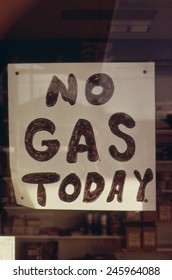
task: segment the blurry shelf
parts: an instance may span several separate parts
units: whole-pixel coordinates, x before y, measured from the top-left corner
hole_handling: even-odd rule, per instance
[[[131,251],[124,248],[123,250],[122,248],[122,252],[125,253],[130,253],[135,254],[133,253],[137,254],[140,253],[138,254],[145,253],[143,254],[147,253],[148,254],[153,253],[153,254],[165,252],[164,253],[172,252],[172,248],[170,243],[169,247],[167,246],[158,247],[154,250],[141,250],[143,249],[136,251]]]
[[[156,164],[159,165],[172,165],[172,160],[156,160]]]
[[[156,135],[172,135],[172,129],[157,129],[156,131]]]
[[[162,190],[161,189],[160,194],[172,194],[172,190],[171,189],[167,189],[166,190]]]
[[[3,208],[7,211],[13,211],[34,212],[36,213],[36,211],[39,215],[39,212],[44,213],[65,212],[66,212],[67,214],[68,210],[60,210],[59,212],[59,209],[48,209],[40,208],[36,209],[38,208],[33,208],[27,207],[20,205],[5,205]],[[73,212],[78,212],[77,210],[73,210]]]
[[[156,170],[159,171],[172,171],[172,160],[157,160],[156,163]]]
[[[35,240],[51,239],[60,240],[94,240],[120,240],[124,238],[123,236],[104,235],[71,235],[67,236],[49,235],[16,235],[15,238],[18,239]]]
[[[3,179],[7,181],[11,181],[11,176],[3,176]]]
[[[164,246],[166,247],[161,247],[157,248],[157,252],[172,252],[172,248],[170,243],[169,247]]]
[[[2,207],[5,208],[3,209],[9,212],[21,212],[22,214],[27,213],[31,213],[35,215],[39,215],[43,213],[45,215],[51,215],[52,213],[54,214],[59,210],[55,209],[39,209],[31,208],[23,206],[17,205],[19,206],[15,205],[14,206],[10,205],[12,206],[6,206]]]
[[[11,211],[20,210],[18,211],[23,210],[28,210],[29,211],[33,209],[31,209],[23,206],[19,206],[13,205],[15,206],[10,205],[12,206],[4,206],[4,209],[8,211]]]
[[[9,147],[7,146],[0,146],[0,152],[5,152],[9,153]]]

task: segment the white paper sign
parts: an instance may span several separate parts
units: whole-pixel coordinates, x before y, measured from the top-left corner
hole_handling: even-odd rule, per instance
[[[13,236],[0,236],[0,260],[15,260],[15,237]]]
[[[9,124],[10,146],[10,160],[11,172],[17,203],[28,207],[48,209],[112,210],[155,210],[156,201],[155,186],[155,101],[154,78],[154,63],[53,63],[51,64],[11,64],[8,69],[9,85]]]

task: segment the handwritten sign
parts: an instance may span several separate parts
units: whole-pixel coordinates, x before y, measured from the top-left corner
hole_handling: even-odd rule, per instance
[[[11,172],[17,203],[29,207],[47,209],[111,210],[155,210],[155,105],[154,82],[154,63],[53,63],[51,64],[12,64],[8,66],[9,86],[9,115],[10,157]]]

